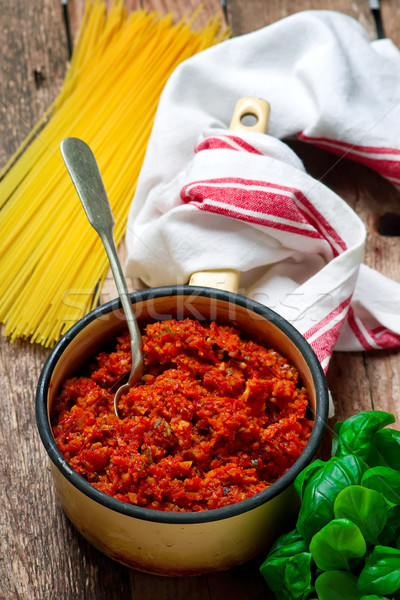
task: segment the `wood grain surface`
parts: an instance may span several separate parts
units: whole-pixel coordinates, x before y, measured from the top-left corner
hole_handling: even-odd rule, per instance
[[[217,575],[181,579],[157,577],[130,570],[106,558],[86,542],[69,523],[58,503],[51,481],[48,462],[37,433],[34,412],[34,398],[37,379],[48,352],[40,347],[19,341],[11,344],[3,337],[0,341],[1,423],[0,434],[1,468],[0,507],[0,600],[224,600],[259,600],[272,598],[258,572],[259,560]],[[59,91],[65,72],[68,55],[61,3],[53,0],[0,0],[0,37],[1,57],[0,92],[0,167],[6,162]],[[383,213],[400,213],[399,193],[389,184],[368,169],[295,142],[292,146],[300,155],[310,173],[323,181],[343,197],[365,222],[368,232],[365,263],[400,282],[400,237],[377,234],[377,222]],[[329,370],[328,378],[336,410],[336,418],[343,419],[358,411],[372,408],[387,410],[396,414],[399,424],[400,372],[400,350],[364,353],[335,353]],[[358,19],[373,40],[377,33],[367,0],[227,0],[227,16],[234,35],[246,33],[303,9],[326,9],[342,11]],[[381,4],[385,33],[400,45],[400,8],[397,0],[386,0]],[[149,0],[143,5],[164,11],[175,9],[179,14],[196,9],[198,1]],[[84,0],[71,0],[68,4],[74,40],[84,11]],[[206,0],[200,20],[219,9],[218,0]],[[126,3],[129,8],[137,8],[140,3],[133,0]]]

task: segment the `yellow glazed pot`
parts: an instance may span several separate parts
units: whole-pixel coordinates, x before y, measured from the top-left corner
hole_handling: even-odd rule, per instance
[[[42,371],[38,385],[36,401],[36,419],[41,438],[50,458],[55,486],[63,508],[76,529],[97,548],[112,558],[128,566],[151,573],[174,576],[196,575],[224,570],[247,561],[266,549],[286,523],[295,503],[291,485],[296,476],[315,456],[324,433],[328,410],[328,393],[324,374],[314,352],[298,331],[279,315],[262,305],[236,294],[205,287],[191,286],[181,286],[150,289],[132,294],[132,300],[138,321],[142,325],[150,321],[188,317],[200,320],[215,320],[219,323],[233,323],[247,337],[265,346],[272,346],[296,366],[310,396],[310,418],[314,418],[314,426],[308,444],[297,461],[281,478],[259,494],[233,505],[203,512],[179,513],[150,510],[119,501],[97,490],[71,468],[55,444],[49,421],[51,406],[63,381],[81,370],[87,361],[126,327],[119,300],[115,300],[97,308],[82,319],[66,333],[52,351]]]

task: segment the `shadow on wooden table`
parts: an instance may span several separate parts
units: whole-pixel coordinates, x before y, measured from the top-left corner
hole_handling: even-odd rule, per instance
[[[69,549],[70,553],[74,552],[77,568],[72,568],[69,572],[69,584],[67,588],[57,590],[57,600],[74,600],[80,598],[79,593],[84,587],[97,591],[96,600],[211,600],[224,600],[228,599],[239,600],[271,600],[275,597],[269,590],[259,571],[264,556],[258,557],[247,563],[225,572],[194,577],[166,577],[144,573],[126,567],[108,558],[88,543],[75,529],[70,523],[60,507],[57,507],[64,522],[63,529],[70,545],[74,546],[73,550]],[[87,581],[78,581],[83,576]],[[63,568],[68,568],[67,563]]]

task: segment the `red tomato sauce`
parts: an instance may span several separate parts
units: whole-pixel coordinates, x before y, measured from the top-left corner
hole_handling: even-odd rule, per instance
[[[143,507],[165,511],[201,511],[231,505],[259,493],[284,474],[300,455],[311,433],[312,422],[306,418],[308,396],[296,369],[274,349],[264,347],[244,338],[232,327],[186,319],[157,322],[148,325],[143,334],[145,361],[145,376],[119,402],[120,419],[114,414],[112,385],[132,367],[128,332],[118,337],[113,351],[99,353],[85,374],[65,381],[53,405],[51,417],[53,433],[57,445],[72,468],[99,490],[119,500]]]

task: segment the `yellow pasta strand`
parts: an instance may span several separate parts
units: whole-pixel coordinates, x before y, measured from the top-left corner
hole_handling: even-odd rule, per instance
[[[108,268],[108,263],[102,244],[88,223],[62,160],[59,147],[63,138],[73,136],[82,138],[90,145],[99,163],[116,221],[115,236],[118,245],[124,235],[128,212],[144,156],[160,94],[170,74],[180,62],[198,52],[228,37],[228,30],[222,30],[219,16],[211,18],[201,30],[193,31],[193,23],[196,13],[174,25],[173,16],[139,10],[127,14],[123,0],[115,0],[108,14],[103,0],[89,0],[86,6],[81,28],[69,68],[58,96],[2,171],[0,185],[0,318],[11,341],[19,337],[48,346],[53,345],[70,326],[96,305]]]

